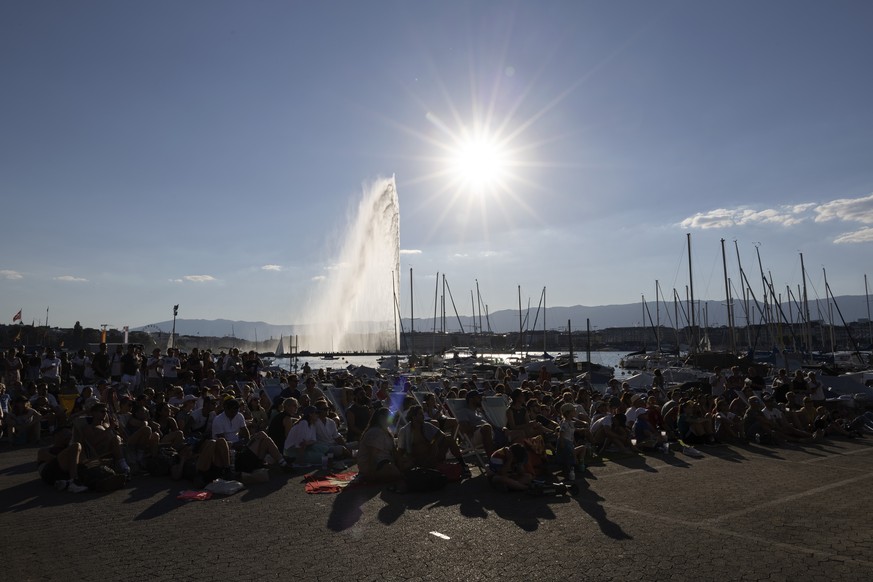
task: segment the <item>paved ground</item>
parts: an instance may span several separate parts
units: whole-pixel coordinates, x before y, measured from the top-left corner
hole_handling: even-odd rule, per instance
[[[841,441],[801,448],[725,447],[704,450],[703,460],[683,456],[638,458],[590,467],[578,497],[537,498],[492,492],[481,476],[450,487],[438,494],[398,495],[367,488],[347,490],[339,495],[305,495],[300,475],[276,475],[271,482],[223,499],[186,503],[174,499],[185,484],[145,477],[133,482],[130,488],[104,495],[59,493],[35,479],[35,449],[0,449],[0,580],[234,580],[255,579],[354,580],[409,579],[464,580],[494,579],[511,580],[873,580],[873,438],[866,441]]]

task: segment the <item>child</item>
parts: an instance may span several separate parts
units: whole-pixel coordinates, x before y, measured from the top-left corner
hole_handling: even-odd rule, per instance
[[[528,456],[527,452],[523,445],[518,443],[498,449],[490,456],[487,474],[492,486],[505,491],[523,491],[529,488],[533,480],[533,475],[527,466]]]
[[[584,458],[587,452],[587,445],[576,446],[575,442],[576,422],[575,424],[576,409],[575,405],[571,403],[565,403],[560,407],[561,418],[557,448],[558,457],[559,461],[563,463],[565,476],[568,481],[575,481],[576,477],[575,472],[575,468],[579,466],[584,469]]]

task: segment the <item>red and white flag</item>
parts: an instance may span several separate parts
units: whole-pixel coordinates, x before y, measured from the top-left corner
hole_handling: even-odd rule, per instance
[[[22,318],[22,310],[20,309],[14,316],[12,320],[13,322],[20,321]]]

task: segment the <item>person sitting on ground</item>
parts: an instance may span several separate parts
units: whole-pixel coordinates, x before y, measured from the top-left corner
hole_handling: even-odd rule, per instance
[[[544,427],[531,417],[531,413],[527,406],[533,399],[525,403],[524,393],[520,388],[513,390],[511,397],[511,401],[506,411],[506,430],[507,438],[512,442],[517,442],[533,436],[543,435],[547,432]]]
[[[410,407],[406,413],[407,423],[398,431],[398,448],[401,466],[404,470],[416,467],[422,467],[436,469],[445,461],[447,452],[451,452],[461,466],[462,477],[469,478],[471,473],[456,442],[432,424],[425,420],[423,408],[417,404]]]
[[[493,434],[493,429],[484,417],[480,415],[479,411],[482,404],[482,393],[475,390],[470,390],[465,394],[465,406],[459,406],[456,412],[456,419],[459,424],[459,430],[468,436],[472,442],[476,443],[475,439],[478,434],[480,438],[486,454],[490,454],[494,451]]]
[[[529,488],[533,480],[534,476],[527,466],[528,454],[524,446],[518,442],[509,446],[496,450],[490,455],[488,468],[486,474],[491,485],[499,490],[510,491],[523,491]]]
[[[756,396],[752,396],[748,400],[749,404],[744,417],[744,432],[747,439],[753,440],[759,444],[776,444],[779,442],[777,436],[775,424],[763,414],[764,406],[762,400]]]
[[[329,409],[327,400],[317,400],[315,404],[318,414],[315,422],[316,442],[328,445],[327,454],[332,455],[336,459],[343,459],[351,457],[351,451],[346,445],[346,441],[339,432],[335,420],[329,417]]]
[[[251,417],[251,429],[256,432],[266,430],[269,424],[266,410],[262,406],[260,396],[257,394],[252,394],[248,400],[248,407]],[[284,440],[278,442],[284,442]]]
[[[620,452],[633,452],[633,446],[630,442],[628,433],[622,425],[624,417],[623,415],[614,415],[609,409],[609,403],[601,399],[595,405],[595,413],[592,418],[591,431],[591,440],[600,455],[611,445],[617,447]],[[619,416],[619,422],[615,422],[615,416]]]
[[[318,409],[314,406],[305,406],[301,412],[301,416],[291,427],[284,443],[284,453],[286,457],[295,459],[296,463],[300,465],[316,465],[321,463],[322,457],[328,453],[329,445],[318,443],[315,427],[318,417]]]
[[[717,442],[714,436],[714,429],[711,419],[707,418],[698,404],[693,400],[684,400],[680,402],[677,424],[679,438],[689,444],[716,444]]]
[[[299,417],[298,412],[299,405],[295,398],[284,398],[279,397],[275,400],[280,406],[280,412],[271,418],[266,433],[277,443],[283,443],[283,450],[290,429]]]
[[[261,431],[250,434],[245,418],[239,413],[240,407],[239,401],[233,398],[226,398],[224,402],[222,414],[216,416],[212,425],[212,439],[218,441],[223,439],[237,451],[235,463],[235,469],[242,473],[251,473],[268,465],[277,464],[282,468],[288,464],[274,442],[265,432]]]
[[[369,425],[373,413],[373,409],[371,405],[371,399],[365,387],[359,386],[354,391],[354,403],[346,410],[347,430],[347,440],[350,442],[356,442],[360,440],[364,432]]]
[[[97,402],[90,406],[90,416],[84,416],[81,434],[86,455],[95,458],[110,456],[114,459],[116,466],[122,473],[129,474],[131,470],[124,456],[122,448],[122,438],[119,433],[121,430],[114,416],[108,416],[106,404]],[[89,449],[92,454],[88,455]]]
[[[26,397],[22,395],[18,395],[13,398],[9,413],[6,416],[6,428],[10,444],[15,445],[22,445],[32,443],[36,443],[40,440],[41,422],[42,418],[40,414],[31,408],[31,404]]]
[[[711,415],[715,431],[715,437],[721,441],[736,441],[744,438],[743,431],[743,425],[741,417],[729,410],[726,400],[719,396],[715,401],[715,406]]]
[[[818,380],[815,372],[810,371],[807,376],[808,395],[812,400],[813,404],[817,406],[823,405],[825,401],[824,386],[822,382]],[[799,394],[800,397],[805,395]]]
[[[357,462],[361,478],[368,482],[383,483],[391,484],[396,491],[401,492],[405,489],[404,475],[399,467],[399,456],[394,439],[388,429],[390,418],[390,410],[386,408],[380,408],[373,413],[368,427],[365,431],[360,441]]]
[[[204,396],[201,408],[196,408],[192,411],[188,425],[185,430],[189,435],[208,438],[211,437],[213,423],[216,416],[215,406],[216,402],[214,398],[210,396]]]
[[[71,441],[72,433],[67,427],[58,428],[53,434],[51,446],[39,449],[37,454],[38,470],[40,477],[46,484],[54,486],[57,490],[78,493],[85,491],[89,488],[78,482],[78,466],[82,452],[82,447],[80,443]]]
[[[808,432],[800,430],[793,426],[787,421],[783,412],[776,405],[777,403],[774,397],[768,394],[762,398],[765,407],[762,413],[765,417],[773,423],[776,430],[780,436],[789,441],[795,442],[799,442],[812,440],[813,435]]]

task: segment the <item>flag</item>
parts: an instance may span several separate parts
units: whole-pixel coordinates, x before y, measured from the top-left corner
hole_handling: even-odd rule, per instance
[[[12,320],[13,322],[20,321],[22,318],[22,310],[20,309],[14,316]]]

